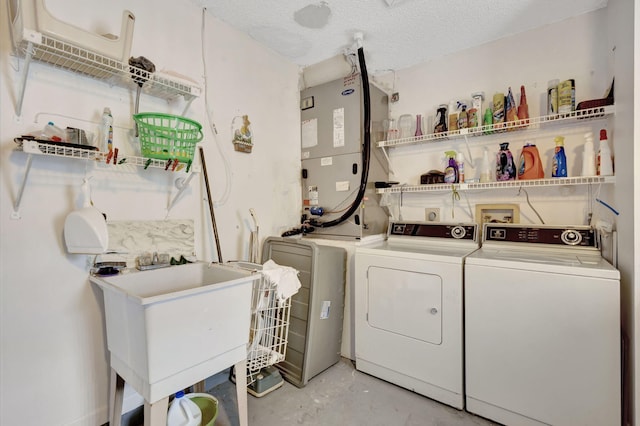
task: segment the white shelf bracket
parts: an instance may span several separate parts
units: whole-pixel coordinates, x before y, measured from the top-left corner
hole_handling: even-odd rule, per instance
[[[21,112],[24,98],[30,65],[32,59],[34,54],[34,46],[32,42],[29,41],[25,56],[25,59],[22,74],[22,78],[19,90],[16,107],[16,115],[21,117]]]
[[[32,164],[33,154],[28,154],[24,176],[14,204],[14,210],[11,215],[11,219],[21,219],[19,211],[22,198],[26,185]]]

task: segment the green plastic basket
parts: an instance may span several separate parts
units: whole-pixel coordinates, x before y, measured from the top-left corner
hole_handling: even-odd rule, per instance
[[[148,158],[168,160],[173,158],[184,163],[193,160],[196,144],[203,139],[202,127],[198,122],[184,117],[158,113],[140,113],[132,116],[137,124],[142,156]]]

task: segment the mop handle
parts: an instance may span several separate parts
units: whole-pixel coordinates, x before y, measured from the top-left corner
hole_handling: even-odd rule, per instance
[[[214,235],[218,258],[218,263],[223,263],[219,238],[214,212],[213,205],[207,171],[203,148],[200,145],[199,150],[200,158],[202,166],[202,173],[204,178],[207,194],[208,203],[209,207]]]

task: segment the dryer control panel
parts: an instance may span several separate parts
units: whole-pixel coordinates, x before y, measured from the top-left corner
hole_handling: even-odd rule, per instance
[[[390,224],[388,235],[393,236],[421,237],[428,238],[442,238],[462,240],[468,240],[475,241],[477,234],[477,224],[451,224],[419,222],[396,222]]]
[[[555,245],[590,247],[596,247],[596,241],[593,229],[585,226],[567,227],[539,226],[531,226],[496,224],[485,224],[484,241],[489,241],[550,244]]]

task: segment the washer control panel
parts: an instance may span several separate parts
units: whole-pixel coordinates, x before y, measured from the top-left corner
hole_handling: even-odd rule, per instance
[[[593,229],[585,226],[567,227],[539,226],[529,226],[497,224],[486,224],[483,240],[488,241],[550,244],[557,245],[589,247],[595,247],[595,239]]]
[[[432,238],[444,238],[462,240],[468,240],[475,241],[477,237],[478,224],[450,224],[438,223],[416,222],[396,222],[391,224],[390,222],[388,236],[395,236],[417,237]]]

